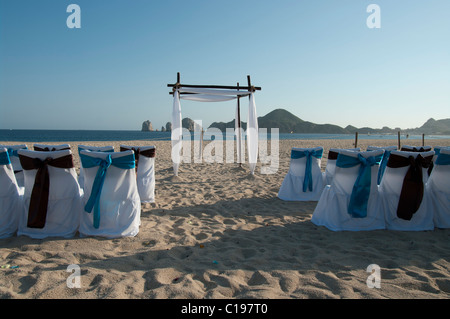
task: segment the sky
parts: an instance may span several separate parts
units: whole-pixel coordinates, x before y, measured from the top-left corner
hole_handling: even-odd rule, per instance
[[[177,72],[181,73],[181,84],[247,85],[247,75],[251,76],[252,84],[263,88],[255,94],[258,117],[278,108],[284,108],[305,121],[342,126],[408,128],[420,127],[429,118],[439,119],[450,118],[450,0],[238,0],[219,1],[215,0],[67,0],[0,0],[0,129],[45,129],[140,130],[143,121],[150,120],[157,130],[171,120],[173,100],[167,85],[175,83]],[[235,118],[235,102],[209,103],[182,101],[182,116],[201,121],[207,126],[216,121],[228,122]],[[80,7],[81,28],[69,28],[66,21],[73,12],[66,12],[71,3]],[[380,10],[380,28],[369,28],[367,21],[373,12],[366,12],[369,4],[377,4]],[[247,121],[247,103],[241,103],[242,120]]]

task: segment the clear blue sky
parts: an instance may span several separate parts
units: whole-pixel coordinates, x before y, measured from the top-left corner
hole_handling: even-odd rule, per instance
[[[429,118],[450,118],[450,1],[446,0],[306,0],[173,1],[155,0],[0,0],[0,129],[100,129],[139,130],[143,120],[151,120],[155,129],[171,120],[172,99],[166,84],[176,82],[176,73],[180,71],[182,83],[199,84],[246,85],[246,76],[251,75],[253,84],[263,88],[256,96],[257,113],[260,117],[277,108],[284,108],[306,121],[341,125],[412,128],[420,126]],[[229,121],[234,118],[235,102],[207,103],[182,101],[182,115],[209,124],[214,121]],[[381,29],[368,29],[366,7],[373,2],[381,7]],[[81,6],[81,29],[69,29],[66,24],[68,5],[73,3]],[[242,119],[246,121],[247,104],[243,103]]]

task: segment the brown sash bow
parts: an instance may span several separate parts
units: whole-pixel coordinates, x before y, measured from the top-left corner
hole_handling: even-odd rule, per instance
[[[429,147],[426,148],[422,147],[414,147],[411,149],[402,147],[401,150],[401,151],[418,152],[426,152],[431,150],[431,148]],[[428,175],[431,175],[431,173],[434,167],[434,164],[432,160],[428,168]]]
[[[141,150],[138,146],[138,148],[133,148],[135,147],[130,148],[122,147],[121,145],[120,150],[121,152],[129,150],[133,150],[135,154],[135,163],[136,171],[137,173],[139,158],[141,155],[146,157],[151,158],[155,157],[156,151],[156,149],[154,148],[149,149],[145,150]]]
[[[338,154],[340,153],[333,151],[329,151],[328,155],[328,159],[331,160],[337,160]]]
[[[393,168],[397,168],[409,166],[409,168],[404,178],[397,211],[397,216],[402,219],[407,220],[411,220],[413,216],[420,207],[423,197],[424,189],[423,176],[423,172],[422,168],[429,168],[432,162],[433,155],[424,158],[420,153],[415,159],[413,156],[405,157],[394,154],[391,154],[388,161],[387,166]]]
[[[51,149],[48,147],[43,148],[36,146],[34,146],[34,150],[37,151],[45,152],[56,151],[66,150],[70,150],[70,147],[68,147],[57,149],[54,147],[51,148]]]
[[[31,195],[28,217],[27,227],[32,228],[44,228],[46,220],[50,183],[48,169],[48,165],[59,168],[73,168],[74,166],[72,155],[69,155],[54,159],[50,158],[43,160],[36,158],[31,158],[23,155],[19,155],[20,161],[23,169],[28,170],[37,169],[35,180]]]

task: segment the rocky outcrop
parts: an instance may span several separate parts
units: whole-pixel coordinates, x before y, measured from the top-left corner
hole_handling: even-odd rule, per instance
[[[142,131],[153,131],[153,129],[151,121],[147,120],[148,121],[144,121],[142,125]]]

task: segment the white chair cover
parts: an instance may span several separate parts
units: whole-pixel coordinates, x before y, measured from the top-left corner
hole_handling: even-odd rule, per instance
[[[78,153],[83,150],[99,152],[114,152],[114,147],[112,146],[106,146],[102,147],[83,145],[79,145],[78,148]],[[78,177],[78,181],[81,188],[83,189],[84,187],[84,171],[82,166],[80,164],[80,172]]]
[[[16,180],[19,187],[22,188],[24,187],[24,177],[22,168],[17,152],[20,149],[27,149],[27,145],[23,144],[19,145],[0,145],[0,148],[6,148],[8,151],[10,159],[13,169],[15,173]]]
[[[328,153],[327,165],[326,166],[324,174],[325,178],[325,184],[327,185],[331,185],[334,176],[336,164],[337,157],[339,153],[339,152],[344,149],[335,148],[331,148]],[[361,148],[348,148],[350,149],[345,149],[348,150],[355,151],[359,152]]]
[[[372,146],[368,146],[367,149],[367,151],[379,150],[380,149],[384,150],[384,154],[383,157],[379,170],[377,180],[378,185],[381,183],[382,177],[384,173],[390,153],[393,151],[398,149],[397,146],[390,146],[382,147]]]
[[[292,148],[290,165],[289,170],[283,181],[278,194],[278,197],[283,200],[290,201],[318,201],[324,187],[324,176],[321,171],[321,160],[323,153],[323,147],[317,147],[315,148]],[[309,160],[311,161],[309,165],[307,164]],[[311,154],[309,158],[307,154]]]
[[[33,146],[35,151],[57,151],[66,150],[70,150],[70,145],[68,144],[53,145],[49,144],[34,144]]]
[[[433,214],[434,226],[438,228],[450,228],[450,148],[441,148],[438,157],[435,162],[433,170],[428,180],[426,187],[426,192],[430,199],[427,204],[428,204],[427,210],[432,210]]]
[[[109,153],[102,152],[80,151],[80,161],[84,168],[85,179],[84,188],[84,211],[81,219],[79,232],[81,236],[97,236],[110,238],[127,237],[138,235],[140,223],[141,205],[137,187],[134,160],[134,152],[130,151]],[[133,165],[126,169],[115,166],[120,162],[132,163]],[[95,187],[102,181],[102,176],[104,177],[102,186],[100,190]],[[92,208],[88,207],[90,201],[95,204]],[[95,161],[99,164],[92,165]]]
[[[365,216],[356,217],[354,213],[350,214],[350,207],[351,200],[361,167],[361,164],[351,167],[339,167],[341,163],[337,163],[333,180],[331,185],[327,185],[324,189],[321,197],[315,209],[311,220],[315,225],[324,226],[333,231],[365,231],[383,229],[385,228],[384,218],[378,195],[378,191],[377,180],[379,164],[368,166],[368,175],[370,175],[370,187],[367,183],[369,190]],[[381,161],[384,150],[360,152],[345,150],[340,150],[337,161],[341,161],[342,155],[357,159],[359,154],[366,159],[375,158]]]
[[[23,206],[22,197],[20,194],[13,168],[6,148],[0,148],[0,226],[0,239],[13,236],[17,230],[19,217],[22,211]]]
[[[137,168],[137,185],[140,198],[142,203],[155,203],[155,153],[156,149],[155,146],[136,146],[120,145],[121,151],[130,150],[135,151],[136,162]],[[138,156],[137,151],[139,154]]]
[[[434,229],[432,210],[427,209],[430,204],[428,203],[430,199],[425,188],[425,182],[428,177],[428,166],[420,168],[422,177],[422,185],[424,186],[423,197],[414,196],[414,200],[421,206],[414,212],[415,209],[410,209],[405,212],[413,217],[398,217],[400,210],[399,205],[403,187],[404,179],[410,168],[410,165],[402,167],[392,167],[396,156],[400,158],[414,162],[419,155],[424,158],[428,158],[431,163],[435,151],[423,152],[392,151],[381,183],[379,189],[381,202],[383,207],[387,229],[391,230],[412,231],[417,231],[430,230]],[[410,199],[409,203],[414,202]]]
[[[18,152],[24,171],[25,182],[24,201],[24,208],[20,217],[18,231],[18,236],[23,235],[40,239],[48,237],[62,237],[69,238],[74,236],[78,229],[80,217],[82,210],[82,202],[81,191],[77,179],[76,169],[73,166],[73,161],[72,154],[70,150],[42,152],[27,150],[19,150]],[[48,206],[46,212],[45,226],[41,227],[34,225],[30,226],[29,213],[30,215],[30,204],[35,183],[39,170],[38,168],[29,169],[25,166],[26,158],[38,160],[45,162],[51,159],[54,161],[65,159],[70,162],[72,167],[68,168],[62,168],[56,167],[51,164],[47,165],[48,171],[49,185]],[[39,180],[36,185],[40,185]]]

